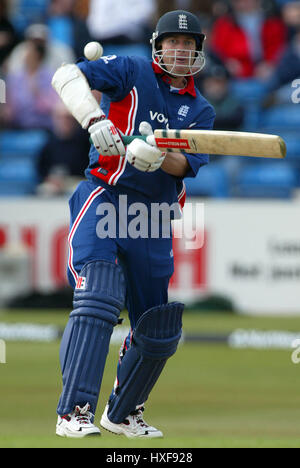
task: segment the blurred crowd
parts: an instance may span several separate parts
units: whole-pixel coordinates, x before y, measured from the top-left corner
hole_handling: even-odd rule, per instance
[[[100,41],[104,48],[104,54],[137,55],[151,56],[149,40],[159,17],[164,13],[176,9],[186,9],[196,14],[201,20],[206,37],[205,48],[207,61],[205,69],[196,79],[197,87],[216,109],[217,116],[215,126],[218,130],[278,131],[283,127],[291,138],[296,134],[300,121],[297,106],[291,100],[293,82],[300,77],[300,1],[278,0],[166,0],[0,0],[0,79],[5,82],[5,103],[0,104],[0,195],[5,195],[5,181],[10,188],[5,166],[6,153],[11,159],[14,145],[17,159],[20,163],[20,146],[17,142],[19,135],[22,142],[28,137],[28,143],[39,141],[32,148],[31,162],[34,166],[32,184],[27,184],[23,194],[58,195],[66,193],[70,188],[70,181],[76,183],[77,179],[82,177],[88,162],[89,141],[87,132],[83,131],[62,105],[51,86],[51,79],[56,69],[64,62],[73,62],[82,55],[85,44],[92,40]],[[238,196],[237,183],[245,165],[250,166],[248,159],[214,157],[212,161],[212,172],[203,175],[203,184],[191,180],[190,195],[217,196]],[[273,174],[280,174],[275,184],[289,183],[292,189],[300,187],[300,167],[295,149],[291,162],[287,159],[281,173],[275,168]],[[296,112],[288,112],[290,125],[284,121],[283,113],[276,122],[275,113],[286,108]],[[260,120],[263,111],[269,120]],[[43,136],[39,139],[31,138],[38,133]],[[283,173],[287,179],[281,179]]]

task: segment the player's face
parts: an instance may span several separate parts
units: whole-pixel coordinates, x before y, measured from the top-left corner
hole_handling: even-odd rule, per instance
[[[196,42],[193,36],[182,34],[175,34],[169,36],[162,40],[161,45],[162,54],[163,58],[163,62],[166,68],[170,74],[174,74],[185,75],[190,74],[191,68],[195,60]]]

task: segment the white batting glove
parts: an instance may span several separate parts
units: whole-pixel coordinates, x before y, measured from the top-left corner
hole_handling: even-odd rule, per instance
[[[166,153],[162,153],[156,146],[151,125],[147,122],[141,122],[139,128],[140,134],[147,136],[147,143],[144,141],[139,139],[135,139],[128,145],[127,150],[126,157],[128,162],[133,166],[139,170],[145,172],[153,172],[160,168],[165,158]]]
[[[111,156],[115,155],[119,155],[124,156],[126,152],[123,142],[118,131],[112,122],[108,119],[104,119],[90,125],[88,129],[91,136],[91,139],[99,154]]]

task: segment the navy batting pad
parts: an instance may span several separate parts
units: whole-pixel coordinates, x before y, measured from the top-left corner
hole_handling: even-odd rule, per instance
[[[148,310],[141,316],[133,333],[132,345],[122,359],[119,371],[119,382],[114,395],[109,404],[108,416],[109,420],[115,423],[120,423],[139,405],[146,401],[152,389],[159,377],[169,357],[175,353],[181,336],[182,328],[182,316],[184,305],[180,303],[171,303],[155,307]]]
[[[74,297],[74,307],[62,339],[60,351],[60,358],[63,380],[63,389],[57,410],[58,414],[63,415],[72,412],[76,405],[83,406],[89,401],[91,408],[91,412],[95,414],[110,340],[114,325],[117,324],[119,315],[124,303],[125,293],[125,284],[120,266],[107,262],[98,261],[87,264],[81,271],[81,275],[84,279],[85,289],[75,290]]]

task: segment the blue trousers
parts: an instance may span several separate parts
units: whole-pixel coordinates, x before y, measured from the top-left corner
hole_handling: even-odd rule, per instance
[[[120,197],[88,181],[84,181],[78,187],[69,201],[71,218],[69,241],[68,276],[71,287],[75,287],[82,267],[88,262],[95,260],[105,260],[118,263],[122,266],[126,282],[126,301],[131,327],[134,328],[139,317],[148,309],[168,302],[168,284],[174,270],[172,247],[172,237],[164,238],[151,237],[150,225],[151,206],[148,200],[140,196],[126,195],[127,208],[138,202],[143,204],[147,210],[148,222],[148,236],[144,238],[132,238],[125,235],[124,224],[134,221],[135,215],[128,215],[127,221],[122,214],[122,219],[119,223]],[[107,206],[107,210],[115,207],[115,218],[108,227],[108,233],[114,237],[99,238],[99,223],[105,216],[109,224],[110,220],[108,215],[100,214]],[[111,233],[109,229],[116,219],[116,229]],[[127,211],[122,207],[123,214]]]
[[[70,211],[71,217],[69,238],[68,273],[69,281],[73,289],[80,289],[82,280],[80,273],[83,267],[89,262],[104,261],[119,264],[123,270],[126,286],[126,306],[128,310],[131,330],[133,330],[140,316],[153,307],[168,303],[168,285],[174,269],[172,247],[172,238],[169,225],[164,231],[164,237],[160,236],[160,226],[155,225],[155,237],[151,229],[151,206],[150,201],[140,196],[132,195],[118,195],[88,181],[84,181],[78,187],[70,199]],[[117,382],[123,354],[130,347],[131,341],[131,331],[121,349],[117,370]],[[136,229],[129,229],[130,222],[137,229],[137,217],[140,213],[139,221],[144,227],[142,236],[136,236]],[[169,237],[165,236],[169,228]]]

